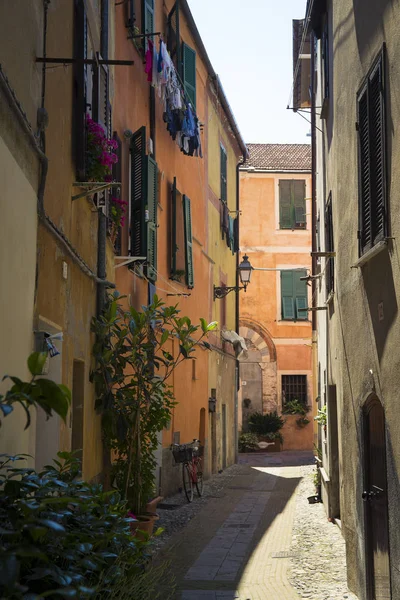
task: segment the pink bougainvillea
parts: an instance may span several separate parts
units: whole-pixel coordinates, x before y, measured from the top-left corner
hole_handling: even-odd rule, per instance
[[[87,113],[86,118],[87,134],[86,163],[86,173],[88,181],[94,181],[103,182],[112,181],[112,165],[118,162],[118,157],[114,152],[118,147],[117,141],[112,139],[108,139],[102,126],[95,122]]]

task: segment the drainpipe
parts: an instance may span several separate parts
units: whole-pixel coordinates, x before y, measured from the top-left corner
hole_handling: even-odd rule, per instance
[[[235,423],[235,463],[238,463],[238,401],[239,379],[239,360],[236,360],[235,371],[235,411],[234,415]],[[238,221],[237,232],[239,238],[240,224],[240,216],[239,212],[240,206],[240,167],[244,165],[246,157],[243,157],[241,161],[236,164],[236,213]],[[239,335],[239,289],[235,293],[235,330]],[[238,288],[240,284],[239,273],[238,266],[239,268],[239,250],[236,254],[236,287]]]
[[[317,210],[316,203],[316,120],[315,97],[315,54],[314,47],[315,41],[313,32],[311,34],[311,131],[312,153],[312,253],[316,252],[316,214]],[[314,277],[316,275],[317,259],[314,253],[312,256],[312,273],[313,277],[312,281],[312,308],[316,308],[316,280]],[[312,331],[314,335],[316,331],[317,317],[316,311],[312,311]]]

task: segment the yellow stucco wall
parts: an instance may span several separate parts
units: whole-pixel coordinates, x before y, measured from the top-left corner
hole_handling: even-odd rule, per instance
[[[0,199],[1,224],[0,247],[0,327],[2,342],[0,346],[0,379],[5,374],[16,376],[28,380],[29,374],[26,364],[26,360],[32,350],[33,339],[32,335],[35,280],[37,224],[36,210],[38,194],[5,143],[4,139],[0,136],[0,176],[2,184],[2,193]],[[13,414],[9,416],[1,429],[0,444],[0,452],[33,454],[34,445],[34,413],[32,427],[24,433],[26,415],[22,409],[16,408]],[[0,394],[9,387],[9,381],[0,382]],[[37,171],[32,173],[33,177],[37,176]]]

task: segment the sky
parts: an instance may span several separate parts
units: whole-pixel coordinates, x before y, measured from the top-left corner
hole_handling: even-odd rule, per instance
[[[306,0],[188,0],[189,5],[211,62],[220,79],[245,143],[310,143],[310,126],[301,116],[286,108],[290,99],[291,107],[292,71],[292,19],[302,19],[305,14]]]

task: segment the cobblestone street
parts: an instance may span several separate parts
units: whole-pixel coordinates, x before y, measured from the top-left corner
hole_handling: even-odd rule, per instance
[[[309,504],[306,497],[313,494],[313,456],[306,452],[283,452],[278,454],[253,454],[241,455],[239,463],[218,480],[216,475],[210,482],[211,490],[218,490],[190,507],[186,517],[178,516],[186,507],[172,511],[161,510],[160,524],[168,529],[175,520],[175,533],[163,543],[156,560],[169,559],[177,581],[176,600],[293,600],[303,598],[314,600],[357,600],[347,589],[344,541],[339,528],[328,521],[322,504]],[[171,503],[178,502],[176,497]]]

